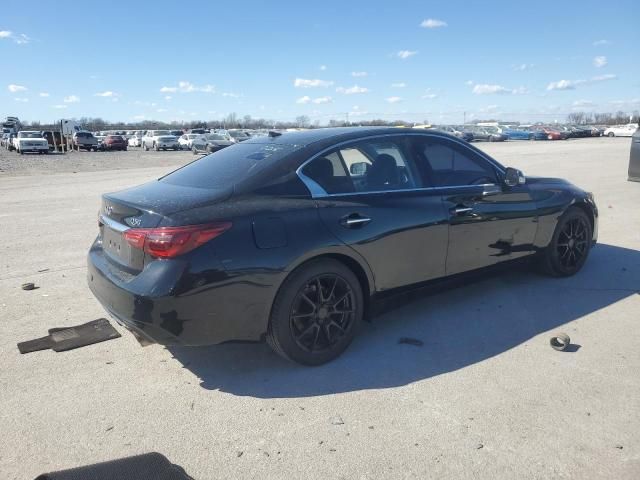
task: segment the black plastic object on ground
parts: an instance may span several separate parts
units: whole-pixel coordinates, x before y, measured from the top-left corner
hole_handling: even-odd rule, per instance
[[[67,470],[40,475],[34,480],[192,480],[181,467],[173,464],[165,457],[158,453],[153,452],[145,454]]]
[[[78,326],[49,329],[49,335],[44,337],[24,342],[18,343],[18,349],[22,354],[40,350],[51,349],[57,352],[69,350],[117,338],[121,336],[109,322],[106,318],[101,318]]]
[[[550,343],[551,347],[556,350],[560,351],[564,351],[570,344],[570,339],[568,335],[564,333],[559,333],[550,338]]]

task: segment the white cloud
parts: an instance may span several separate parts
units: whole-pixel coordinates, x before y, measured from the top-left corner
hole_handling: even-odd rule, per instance
[[[160,113],[167,112],[168,110],[163,108],[159,108],[155,110],[157,111],[156,112]]]
[[[402,98],[397,96],[393,96],[385,99],[388,103],[393,104],[398,103],[402,101]]]
[[[331,87],[334,83],[333,81],[329,81],[317,79],[308,79],[296,78],[294,81],[294,87],[299,88],[327,87]]]
[[[572,107],[590,107],[594,106],[594,102],[587,100],[577,100],[572,103]]]
[[[351,71],[351,76],[356,77],[365,77],[369,74],[365,71],[353,71],[352,73]]]
[[[472,80],[468,80],[464,83],[469,86],[470,86],[474,85],[474,81]]]
[[[10,92],[15,93],[28,90],[27,87],[21,85],[13,84],[9,84],[8,87],[7,87]]]
[[[311,98],[308,96],[305,96],[298,98],[296,101],[297,104],[307,104],[311,102]]]
[[[333,99],[329,96],[325,96],[323,97],[319,97],[312,100],[313,103],[316,104],[325,104],[332,103]]]
[[[64,103],[77,103],[81,100],[75,95],[72,95],[65,97],[63,100]]]
[[[163,98],[168,101],[172,99],[173,97],[168,95]]]
[[[612,80],[617,79],[617,75],[613,74],[605,74],[603,75],[595,76],[589,79],[567,80],[564,79],[556,82],[552,82],[548,84],[547,89],[548,91],[557,90],[573,90],[577,87],[581,85],[587,85],[604,81]]]
[[[229,92],[225,92],[221,94],[224,97],[235,98],[239,98],[243,95]]]
[[[47,92],[40,92],[39,95],[41,97],[48,97],[51,95]]]
[[[118,94],[112,91],[105,91],[103,92],[102,92],[94,94],[94,96],[103,97],[117,97],[118,95]]]
[[[342,93],[348,95],[355,94],[368,93],[369,89],[365,87],[361,87],[356,84],[354,86],[346,88],[342,87],[338,87],[335,92]]]
[[[401,50],[396,53],[396,56],[404,60],[408,58],[417,54],[419,52],[415,51],[405,50]]]
[[[201,86],[197,86],[187,81],[180,81],[177,86],[163,86],[160,90],[161,93],[174,93],[178,92],[185,93],[199,92],[206,93],[215,93],[215,86],[210,84],[203,85]]]
[[[593,44],[595,46],[606,46],[611,44],[610,40],[602,39],[600,40],[594,41]]]
[[[426,99],[434,99],[438,97],[438,95],[434,93],[430,93],[428,90],[421,98]]]
[[[500,85],[490,84],[478,84],[474,86],[472,92],[477,95],[492,94],[510,94],[512,91]]]
[[[13,99],[17,102],[24,103],[26,103],[30,100],[27,98],[22,97],[24,98],[15,98]]]
[[[449,25],[444,21],[437,19],[428,18],[428,19],[423,20],[420,25],[423,28],[427,28],[431,29],[435,28],[446,27]]]
[[[393,88],[405,88],[407,86],[406,83],[402,82],[395,82],[397,83],[392,83],[391,86]]]
[[[325,71],[327,68],[327,66],[325,65],[320,65],[319,69],[322,71]]]
[[[65,105],[59,104],[61,105],[52,105],[52,108],[57,109],[65,109],[69,106]]]
[[[597,68],[601,68],[607,65],[608,61],[606,56],[595,56],[593,60],[593,65]]]
[[[523,64],[518,64],[513,66],[513,69],[516,71],[525,71],[530,69],[534,67],[534,64],[533,64],[521,63]]]
[[[31,39],[25,34],[16,34],[11,31],[5,30],[0,31],[0,39],[9,39],[14,41],[15,43],[20,45],[29,43]]]

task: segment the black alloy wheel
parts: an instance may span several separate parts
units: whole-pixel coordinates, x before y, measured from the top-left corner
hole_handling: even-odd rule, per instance
[[[550,243],[543,253],[542,264],[544,270],[549,274],[555,276],[570,276],[578,272],[584,264],[589,254],[592,243],[592,228],[590,219],[583,210],[577,207],[570,207],[559,220]]]
[[[330,259],[320,259],[311,261],[295,270],[284,282],[274,302],[267,337],[267,341],[274,351],[285,358],[307,365],[319,365],[335,359],[349,346],[363,317],[363,294],[359,281],[352,271],[340,262]]]

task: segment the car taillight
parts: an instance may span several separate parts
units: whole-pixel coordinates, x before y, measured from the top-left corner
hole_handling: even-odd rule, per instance
[[[172,258],[186,253],[219,236],[232,226],[232,222],[221,222],[212,224],[173,227],[145,228],[134,228],[126,230],[123,235],[127,242],[134,248],[143,249],[146,253],[159,258]]]

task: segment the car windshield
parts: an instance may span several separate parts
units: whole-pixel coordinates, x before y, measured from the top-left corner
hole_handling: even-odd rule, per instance
[[[24,131],[18,133],[18,137],[21,138],[42,138],[42,133],[40,132],[34,132]]]
[[[224,136],[217,134],[211,134],[207,136],[209,140],[223,140],[221,141],[227,140]]]
[[[220,188],[230,186],[258,175],[266,169],[296,149],[296,145],[251,143],[244,142],[223,149],[215,153],[208,155],[177,170],[162,178],[161,181],[172,184],[200,188]]]
[[[154,131],[154,136],[171,135],[170,131],[164,130],[156,130],[158,131]]]

